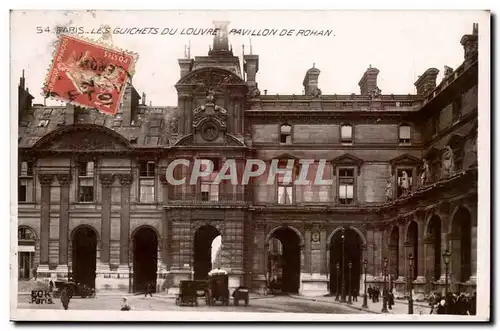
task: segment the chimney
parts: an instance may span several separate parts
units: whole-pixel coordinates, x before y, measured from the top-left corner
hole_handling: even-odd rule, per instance
[[[233,56],[232,49],[231,51],[229,47],[228,36],[228,29],[229,21],[213,21],[214,29],[216,29],[216,34],[213,40],[213,47],[210,49],[209,54],[210,56],[215,55],[226,55]]]
[[[313,63],[313,68],[312,68],[307,71],[303,81],[304,91],[305,89],[305,95],[312,95],[314,92],[318,87],[318,79],[320,72],[320,70],[316,68],[314,64]]]
[[[183,58],[185,59],[179,59],[178,61],[180,69],[180,78],[182,78],[188,74],[191,70],[193,66],[194,61],[193,60],[188,58]]]
[[[75,116],[75,105],[68,103],[66,105],[66,110],[64,118],[64,124],[67,125],[72,125],[74,124]]]
[[[22,74],[18,87],[18,105],[19,121],[21,121],[22,113],[32,107],[32,100],[35,98],[29,93],[29,89],[26,88],[26,83],[24,74],[24,70],[22,70]]]
[[[478,48],[478,23],[473,23],[473,30],[472,34],[466,35],[463,36],[460,42],[462,45],[464,49],[464,58],[465,62],[469,62],[474,59],[475,56],[477,56]]]
[[[373,68],[372,69],[371,64],[368,69],[365,72],[358,84],[360,88],[360,91],[361,95],[368,95],[373,91],[377,89],[378,89],[377,82],[377,77],[379,73],[379,69]]]
[[[142,96],[142,105],[146,105],[146,95],[143,91]]]
[[[421,96],[426,96],[436,88],[436,81],[439,70],[435,68],[429,68],[420,76],[414,84],[417,90],[417,94]]]
[[[137,91],[131,84],[127,84],[127,85],[123,99],[122,110],[122,126],[131,126],[131,122],[134,120],[137,107],[139,105],[139,101],[140,97]]]
[[[256,73],[258,72],[259,68],[259,56],[257,55],[253,55],[249,54],[251,55],[244,55],[244,70],[247,75],[247,81],[249,86],[256,86]]]

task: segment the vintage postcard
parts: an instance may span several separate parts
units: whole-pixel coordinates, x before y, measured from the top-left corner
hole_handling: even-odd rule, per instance
[[[489,321],[490,313],[490,13],[486,11],[84,11],[15,10],[10,13],[11,127],[18,139],[11,139],[11,319],[15,321],[181,321],[430,321]]]

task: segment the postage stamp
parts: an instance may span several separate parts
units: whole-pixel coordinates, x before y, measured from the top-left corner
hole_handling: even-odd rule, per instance
[[[490,14],[486,11],[259,11],[95,11],[12,11],[12,39],[23,38],[38,52],[26,52],[24,43],[11,43],[12,100],[11,115],[11,183],[10,246],[11,314],[13,320],[124,321],[486,321],[490,320],[490,129],[489,62]],[[136,55],[109,45],[119,45],[124,49],[140,50],[140,63]],[[46,66],[53,60],[46,80]]]
[[[138,57],[136,53],[128,52],[113,48],[107,45],[65,34],[61,34],[54,55],[43,89],[44,96],[68,102],[87,108],[94,108],[104,113],[112,115],[116,114],[125,91],[126,85],[134,74],[136,61]]]

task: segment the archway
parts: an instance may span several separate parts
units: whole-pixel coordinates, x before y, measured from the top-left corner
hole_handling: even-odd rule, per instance
[[[133,278],[134,292],[138,292],[145,291],[148,285],[152,285],[153,289],[156,289],[158,249],[158,236],[155,230],[148,226],[143,226],[136,230],[133,236]]]
[[[301,241],[299,236],[291,227],[280,227],[273,232],[268,242],[268,253],[267,268],[268,280],[280,288],[282,293],[298,293],[300,287]]]
[[[398,269],[399,263],[399,230],[398,226],[394,226],[390,232],[389,243],[389,273],[391,276],[391,280],[396,280],[399,276],[399,267]]]
[[[451,238],[450,247],[452,267],[452,272],[455,276],[457,281],[462,282],[468,281],[471,275],[471,259],[472,255],[471,249],[472,229],[471,216],[469,211],[465,207],[460,207],[456,212],[452,222]]]
[[[74,232],[72,242],[72,275],[73,280],[79,283],[84,284],[95,289],[96,266],[97,246],[97,232],[90,226],[84,225],[77,228]]]
[[[212,245],[215,239],[221,235],[218,229],[211,225],[204,225],[199,228],[195,233],[194,244],[194,280],[202,280],[207,278],[209,271],[213,269],[212,266]],[[220,266],[220,261],[222,245],[220,245],[218,255],[219,253],[219,258],[217,262]]]
[[[332,236],[330,244],[330,280],[329,285],[330,293],[334,294],[338,292],[341,295],[349,295],[349,281],[352,293],[356,292],[359,293],[360,281],[362,270],[362,247],[363,241],[359,234],[354,230],[350,228],[347,228],[343,231],[338,231]],[[349,273],[349,262],[351,262],[352,266]],[[337,262],[339,266],[337,274]]]
[[[25,226],[19,226],[18,229],[18,279],[23,280],[28,280],[34,277],[36,271],[34,269],[35,247],[36,235],[33,229]]]
[[[412,253],[413,259],[412,274],[408,274],[408,281],[412,281],[416,279],[418,275],[418,226],[417,222],[413,221],[408,225],[407,231],[406,244],[407,249],[405,259],[408,259],[408,255]],[[407,263],[408,266],[408,260]]]
[[[441,261],[442,257],[441,246],[441,220],[439,216],[433,215],[428,224],[427,237],[428,242],[431,246],[430,259],[428,260],[432,261],[428,268],[433,268],[428,275],[432,277],[434,281],[439,280],[441,275]]]

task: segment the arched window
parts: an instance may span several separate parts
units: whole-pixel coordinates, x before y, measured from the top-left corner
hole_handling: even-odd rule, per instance
[[[343,142],[350,143],[353,141],[352,126],[353,125],[348,124],[344,124],[342,125],[341,126],[341,141]]]
[[[284,124],[280,126],[280,143],[285,144],[291,144],[292,140],[291,130],[292,128],[291,126],[287,124]]]
[[[402,144],[410,144],[411,142],[411,127],[407,124],[401,124],[399,127],[399,143]]]
[[[23,226],[19,226],[18,229],[18,241],[17,245],[18,257],[18,278],[28,280],[34,277],[35,272],[34,268],[35,246],[36,234],[31,228]]]

